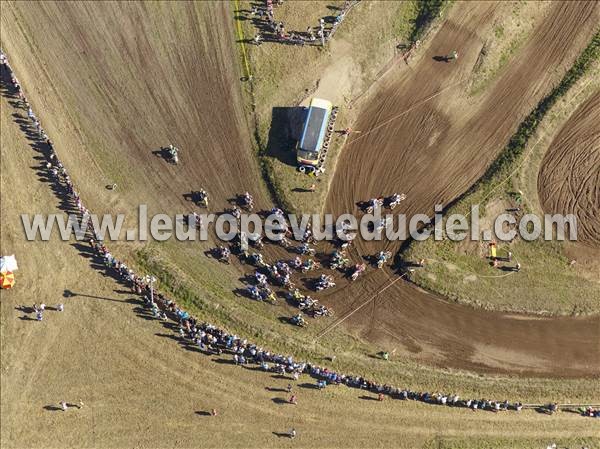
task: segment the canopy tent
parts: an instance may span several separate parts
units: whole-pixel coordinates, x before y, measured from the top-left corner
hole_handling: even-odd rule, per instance
[[[9,271],[10,272],[4,272],[0,273],[0,288],[3,289],[9,289],[13,287],[14,285],[15,280],[14,275],[13,273]]]
[[[15,272],[18,268],[18,267],[16,259],[14,255],[9,255],[11,256],[4,256],[0,257],[0,273]]]

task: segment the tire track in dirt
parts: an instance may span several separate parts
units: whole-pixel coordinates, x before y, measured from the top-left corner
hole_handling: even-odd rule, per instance
[[[502,149],[521,121],[562,76],[591,37],[599,17],[599,6],[592,3],[556,2],[549,14],[533,32],[525,46],[509,63],[483,97],[468,105],[460,100],[461,86],[452,89],[383,127],[377,126],[449,85],[468,78],[484,43],[478,32],[493,20],[495,5],[489,3],[457,4],[412,70],[389,74],[377,93],[364,104],[355,128],[367,134],[349,140],[342,152],[325,210],[337,214],[356,211],[355,202],[395,192],[405,192],[408,197],[399,210],[409,216],[420,212],[432,216],[434,204],[446,204],[460,195],[479,178]],[[406,341],[404,352],[417,358],[439,366],[470,369],[481,372],[506,372],[537,376],[588,376],[600,373],[600,318],[538,318],[486,312],[454,304],[401,281],[375,299],[376,310],[357,314],[347,321],[357,332],[375,342],[390,343],[389,334],[398,329],[397,341]],[[373,254],[383,248],[398,250],[400,243],[357,241],[360,254]],[[353,310],[347,305],[355,302],[347,290],[330,299],[339,317]],[[372,292],[382,288],[388,281],[386,272],[361,280]],[[457,48],[461,58],[454,63],[434,62],[433,57],[446,54]],[[386,327],[387,333],[369,324],[373,320]],[[414,341],[418,341],[422,349],[415,354]]]
[[[563,127],[550,146],[543,159],[538,178],[538,191],[543,210],[551,214],[573,214],[577,217],[578,241],[591,247],[600,248],[600,128],[600,92],[596,92],[576,110]]]

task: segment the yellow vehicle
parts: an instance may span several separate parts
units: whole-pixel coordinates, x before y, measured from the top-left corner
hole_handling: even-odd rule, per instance
[[[301,137],[296,146],[297,154],[297,161],[299,165],[307,165],[316,166],[319,160],[319,156],[323,145],[332,109],[332,103],[326,100],[317,98],[313,98],[308,109],[308,113],[306,119]]]

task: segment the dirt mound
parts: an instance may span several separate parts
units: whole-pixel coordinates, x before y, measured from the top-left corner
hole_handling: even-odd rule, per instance
[[[544,157],[538,177],[538,190],[542,207],[546,213],[557,214],[573,214],[577,217],[578,241],[592,247],[600,247],[600,131],[597,126],[600,121],[600,92],[597,92],[578,108],[563,127],[550,146]]]

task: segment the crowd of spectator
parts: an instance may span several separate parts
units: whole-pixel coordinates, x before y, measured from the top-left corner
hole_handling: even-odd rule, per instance
[[[310,26],[304,31],[289,31],[283,21],[276,20],[275,15],[276,7],[280,6],[285,2],[282,0],[266,0],[264,4],[252,6],[251,10],[248,13],[248,17],[257,29],[257,33],[251,41],[258,46],[264,42],[274,42],[292,45],[317,45],[324,46],[333,36],[349,12],[361,0],[347,0],[342,7],[336,10],[336,14],[331,16],[321,17],[317,26]]]

